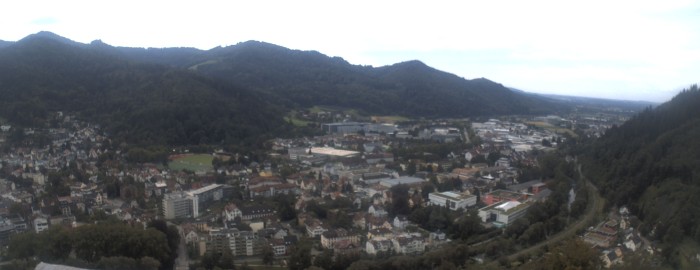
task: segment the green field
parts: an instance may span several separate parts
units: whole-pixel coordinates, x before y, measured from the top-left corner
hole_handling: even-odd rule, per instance
[[[301,119],[300,119],[296,117],[295,116],[297,112],[298,111],[292,110],[284,117],[284,120],[290,122],[295,126],[304,127],[308,125],[310,123],[312,123],[313,122]]]
[[[406,117],[400,116],[372,116],[371,119],[379,123],[388,123],[393,124],[397,122],[409,121],[410,119]]]
[[[192,171],[209,171],[213,170],[212,161],[214,157],[210,154],[186,154],[184,155],[173,157],[172,155],[171,158],[172,158],[168,164],[170,169],[179,171],[184,169]]]
[[[545,122],[536,122],[532,121],[534,122],[526,122],[525,124],[534,126],[540,128],[546,129],[554,132],[558,134],[568,133],[568,134],[574,138],[577,138],[578,136],[575,132],[569,129],[565,128],[557,127]]]

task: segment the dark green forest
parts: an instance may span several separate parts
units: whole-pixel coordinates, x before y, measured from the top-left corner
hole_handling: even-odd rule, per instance
[[[284,129],[285,123],[280,115],[284,112],[263,100],[253,92],[245,90],[183,70],[152,64],[135,63],[104,54],[90,48],[42,36],[30,36],[0,51],[0,115],[18,126],[39,126],[45,123],[58,111],[74,113],[87,120],[102,124],[110,135],[116,139],[139,145],[178,145],[258,143],[264,140],[265,136],[277,133]]]
[[[654,109],[649,108],[619,127],[614,127],[606,132],[605,136],[580,151],[584,153],[586,170],[612,205],[619,206],[627,205],[643,221],[640,229],[662,243],[663,254],[669,262],[678,267],[678,244],[685,239],[700,240],[700,177],[700,89],[695,85],[680,93],[670,101]]]

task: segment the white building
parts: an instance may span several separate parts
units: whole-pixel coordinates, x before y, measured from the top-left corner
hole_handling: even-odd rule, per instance
[[[186,192],[188,197],[192,198],[192,217],[198,217],[201,211],[205,209],[211,202],[216,201],[220,201],[223,197],[223,185],[216,184],[212,184],[198,189]]]
[[[440,193],[434,192],[429,194],[429,200],[431,205],[438,205],[443,207],[447,207],[451,210],[465,209],[468,207],[476,205],[477,201],[477,197],[474,195],[461,193],[457,193],[450,191]]]
[[[193,211],[193,202],[192,198],[183,192],[177,192],[173,193],[165,194],[162,202],[163,206],[163,213],[165,218],[168,219],[181,218],[192,217]]]
[[[501,202],[493,204],[483,208],[479,209],[479,215],[483,222],[493,222],[495,225],[503,227],[507,226],[511,224],[520,217],[524,216],[529,208],[533,203],[528,201],[522,203],[517,201],[508,201],[506,202]]]
[[[42,217],[38,217],[33,220],[35,232],[38,233],[48,229],[49,228],[49,224],[47,219]]]

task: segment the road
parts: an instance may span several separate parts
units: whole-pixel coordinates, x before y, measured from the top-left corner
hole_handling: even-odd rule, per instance
[[[180,242],[178,248],[178,256],[176,260],[174,269],[177,270],[189,270],[189,261],[186,244],[186,241],[184,233],[182,229],[179,225],[176,225],[178,230],[180,234]]]
[[[548,245],[552,245],[575,236],[577,232],[586,228],[592,224],[595,221],[596,217],[602,215],[604,208],[604,201],[600,194],[599,190],[583,174],[581,170],[581,165],[577,165],[577,170],[581,180],[585,181],[585,183],[588,189],[589,199],[585,215],[575,223],[569,226],[564,230],[545,240],[535,245],[517,252],[508,256],[507,259],[511,261],[515,260],[521,256],[533,253]]]

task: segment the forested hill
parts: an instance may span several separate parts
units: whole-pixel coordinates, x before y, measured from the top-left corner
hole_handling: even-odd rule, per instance
[[[74,112],[88,120],[100,123],[117,139],[144,145],[188,145],[222,143],[236,143],[257,138],[261,135],[270,134],[285,125],[280,115],[284,113],[260,98],[256,93],[208,78],[186,70],[153,64],[138,63],[105,53],[91,45],[80,44],[49,33],[38,33],[0,49],[0,116],[17,125],[31,126],[46,123],[55,111]]]
[[[389,66],[377,67],[353,65],[338,57],[329,57],[318,52],[293,50],[263,42],[249,41],[226,47],[218,47],[204,52],[189,48],[149,49],[121,48],[104,49],[138,61],[145,61],[181,67],[249,89],[267,94],[271,101],[292,108],[326,105],[357,109],[370,114],[384,114],[420,117],[463,117],[479,115],[527,114],[542,114],[567,109],[562,105],[547,98],[520,92],[514,92],[500,84],[484,79],[467,80],[432,68],[419,61],[409,61]]]
[[[590,177],[596,181],[598,186],[614,205],[628,205],[643,221],[641,229],[648,233],[653,231],[653,235],[664,243],[664,253],[671,262],[677,262],[677,248],[684,238],[690,238],[700,242],[700,163],[700,91],[696,85],[679,94],[670,101],[654,109],[647,109],[621,126],[613,128],[586,150],[586,167]]]

